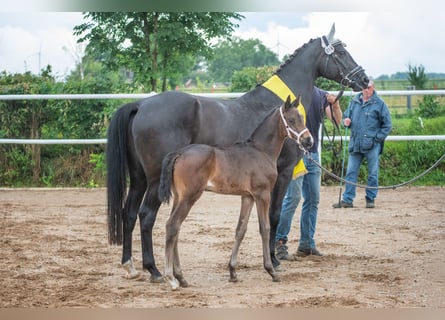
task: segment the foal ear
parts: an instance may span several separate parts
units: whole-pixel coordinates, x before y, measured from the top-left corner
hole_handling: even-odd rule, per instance
[[[335,24],[334,22],[329,33],[327,37],[328,42],[331,43],[332,43],[333,39],[334,41],[335,28]]]
[[[294,104],[291,104],[291,98],[289,94],[287,98],[288,99],[286,99],[284,107],[285,107],[285,111],[286,110],[291,106]]]
[[[298,95],[294,101],[292,103],[292,107],[298,108],[298,107],[300,104],[301,99],[301,95]]]

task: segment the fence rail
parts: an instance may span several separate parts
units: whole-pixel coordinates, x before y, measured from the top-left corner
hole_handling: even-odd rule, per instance
[[[151,93],[118,94],[34,94],[12,95],[0,95],[0,100],[62,100],[105,99],[138,99],[147,98],[157,94],[153,92]],[[428,95],[445,95],[445,90],[379,90],[378,93],[381,96],[387,96],[391,95],[398,96]],[[221,98],[226,99],[237,98],[246,93],[242,92],[234,92],[232,93],[193,93],[194,95],[206,97]],[[357,94],[357,93],[350,90],[344,92],[343,96],[349,96]],[[338,91],[329,91],[333,94],[338,94]]]
[[[35,94],[13,95],[0,95],[0,100],[62,100],[114,99],[141,99],[150,97],[157,94],[153,92],[151,93],[125,94]],[[104,144],[108,141],[105,139],[0,139],[0,144],[39,144],[43,145],[64,144]],[[445,90],[383,90],[378,92],[380,96],[404,96],[427,95],[445,95]],[[420,136],[388,136],[388,141],[439,140],[445,140],[445,135],[428,135]],[[243,95],[243,92],[235,93],[192,93],[196,96],[209,97],[227,99],[237,98]],[[351,96],[357,93],[349,90],[344,92],[344,96]],[[349,140],[349,137],[335,137],[336,142],[341,139]],[[334,94],[338,94],[338,91],[330,91]],[[325,140],[329,139],[325,136]]]

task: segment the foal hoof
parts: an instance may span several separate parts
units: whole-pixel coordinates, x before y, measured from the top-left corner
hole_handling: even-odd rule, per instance
[[[172,279],[168,277],[165,277],[165,281],[167,281],[170,285],[172,291],[174,291],[178,290],[180,286],[180,282],[175,278]]]
[[[277,276],[273,276],[272,278],[273,282],[280,282],[281,281],[280,277],[276,275]]]
[[[181,287],[185,288],[189,287],[189,283],[184,279],[181,279],[179,282]]]

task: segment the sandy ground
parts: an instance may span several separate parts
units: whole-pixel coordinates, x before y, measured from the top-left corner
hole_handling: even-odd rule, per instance
[[[167,284],[153,284],[146,280],[147,274],[139,280],[129,280],[122,278],[125,273],[120,264],[121,248],[107,245],[105,206],[106,198],[105,189],[19,190],[0,190],[1,268],[0,290],[1,298],[0,307],[146,307],[150,308],[191,307],[217,308],[282,307],[445,307],[445,189],[440,187],[420,187],[380,191],[375,209],[365,209],[363,190],[358,191],[358,198],[353,209],[332,209],[331,204],[338,200],[338,187],[322,187],[321,200],[316,238],[319,250],[326,255],[320,258],[312,257],[282,262],[281,282],[273,282],[262,266],[262,254],[256,213],[252,214],[246,236],[241,246],[238,273],[240,283],[230,283],[227,266],[233,242],[240,201],[238,197],[205,193],[196,205],[183,225],[180,235],[179,252],[185,276],[192,286],[172,292]],[[162,206],[154,231],[155,255],[159,269],[163,271],[164,237],[165,224],[170,207]],[[134,236],[134,256],[138,270],[142,271],[138,224]],[[290,236],[290,251],[294,252],[298,244],[298,210]]]

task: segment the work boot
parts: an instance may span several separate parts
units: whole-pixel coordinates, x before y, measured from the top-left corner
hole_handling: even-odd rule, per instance
[[[282,260],[289,260],[288,247],[285,240],[280,240],[276,241],[276,255],[277,259]]]
[[[335,208],[353,208],[353,203],[348,203],[342,200],[341,201],[333,204],[332,207]]]
[[[300,247],[297,251],[296,256],[299,257],[304,257],[312,255],[317,256],[323,256],[323,254],[319,252],[316,248],[306,249],[300,249]]]
[[[375,206],[374,200],[369,199],[371,198],[365,197],[366,201],[366,208],[374,208]]]

